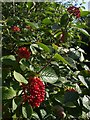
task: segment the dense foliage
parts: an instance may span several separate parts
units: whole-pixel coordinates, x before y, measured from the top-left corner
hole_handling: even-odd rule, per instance
[[[3,93],[3,119],[9,119],[13,118],[18,119],[28,118],[31,120],[49,120],[74,119],[85,119],[85,120],[90,118],[90,53],[87,51],[90,51],[90,34],[89,17],[90,11],[84,11],[83,7],[79,8],[74,6],[71,4],[67,4],[48,2],[35,3],[33,2],[24,2],[22,3],[2,3],[2,29],[2,59],[1,57],[2,63],[2,83],[3,89],[2,87]]]

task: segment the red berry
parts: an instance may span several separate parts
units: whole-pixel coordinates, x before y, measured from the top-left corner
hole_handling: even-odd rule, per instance
[[[16,26],[13,26],[11,29],[13,30],[11,31],[18,32],[20,31],[20,28]]]
[[[26,47],[22,47],[18,49],[16,53],[17,53],[20,59],[25,58],[28,60],[30,58],[30,54],[31,54]]]
[[[42,102],[44,101],[45,95],[45,87],[44,83],[40,80],[41,79],[37,77],[31,78],[30,76],[29,81],[27,85],[22,84],[23,94],[22,93],[23,102],[29,101],[27,102],[33,107],[39,107]]]
[[[79,8],[78,8],[74,6],[70,6],[71,7],[67,8],[67,11],[71,14],[75,16],[77,17],[75,18],[79,18],[80,16],[80,12]]]

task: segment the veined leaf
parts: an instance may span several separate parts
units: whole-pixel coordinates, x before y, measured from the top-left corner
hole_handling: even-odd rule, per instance
[[[6,99],[11,99],[16,96],[16,92],[12,87],[8,88],[9,87],[4,87],[2,88],[3,96],[3,100]]]
[[[53,83],[55,83],[58,79],[58,77],[55,72],[54,69],[50,68],[52,67],[47,67],[47,68],[43,70],[40,74],[40,76],[44,82]]]

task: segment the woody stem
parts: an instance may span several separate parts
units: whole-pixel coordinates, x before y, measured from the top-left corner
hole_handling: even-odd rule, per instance
[[[38,75],[43,69],[44,69],[51,63],[52,57],[50,59],[45,66],[42,67],[40,71],[37,72]]]

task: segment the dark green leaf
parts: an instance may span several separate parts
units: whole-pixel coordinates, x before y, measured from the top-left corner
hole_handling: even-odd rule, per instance
[[[22,113],[24,118],[31,118],[33,111],[31,106],[27,103],[25,103],[22,107]]]
[[[12,100],[12,109],[13,111],[16,110],[19,105],[21,105],[22,99],[22,97],[18,96],[16,98]]]
[[[69,57],[65,57],[65,61],[66,59],[68,63],[72,66],[74,67],[72,68],[76,68],[76,64],[74,60],[73,59]]]
[[[90,37],[90,35],[86,30],[82,28],[79,28],[77,29],[85,35]]]
[[[52,27],[52,30],[56,30],[60,29],[60,26],[58,24],[54,24]]]
[[[1,60],[2,60],[3,65],[10,66],[11,68],[11,66],[16,70],[20,70],[18,62],[16,60],[15,56],[11,55],[7,55],[9,56],[3,56]]]
[[[90,70],[82,70],[81,72],[80,70],[80,75],[83,75],[85,77],[90,77]]]
[[[3,100],[6,99],[11,99],[16,96],[16,92],[12,87],[8,88],[9,87],[4,87],[2,88],[3,96]]]
[[[78,30],[85,35],[89,37],[90,37],[90,35],[85,29],[77,27],[73,27]]]
[[[13,75],[14,73],[14,77],[18,82],[27,84],[28,82],[21,74],[15,71],[14,71]]]
[[[79,96],[77,92],[66,92],[64,97],[64,101],[65,103],[72,102],[76,101],[77,100]]]
[[[65,13],[61,18],[61,26],[66,26],[68,24],[69,20],[68,14]]]

